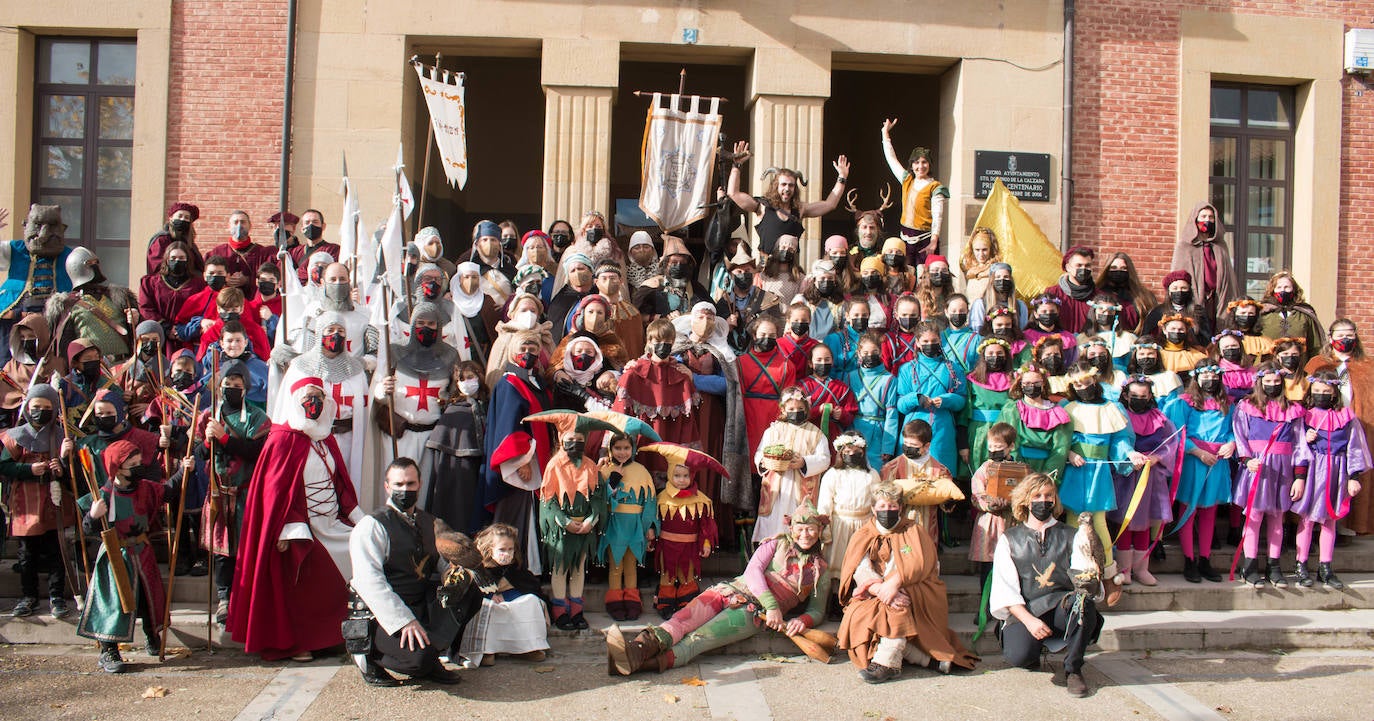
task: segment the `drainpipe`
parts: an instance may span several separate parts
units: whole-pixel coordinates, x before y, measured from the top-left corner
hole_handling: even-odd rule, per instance
[[[1074,71],[1074,59],[1073,50],[1074,40],[1075,0],[1064,0],[1063,65],[1063,100],[1062,119],[1063,125],[1061,155],[1061,201],[1060,215],[1061,223],[1060,250],[1067,250],[1071,245],[1071,208],[1073,197],[1073,180],[1071,176],[1072,160],[1073,114],[1072,110]]]
[[[285,74],[283,98],[282,138],[279,197],[279,208],[283,218],[288,210],[289,198],[289,174],[291,150],[291,123],[293,99],[294,56],[296,37],[297,0],[289,0],[287,11],[287,31],[285,55]]]

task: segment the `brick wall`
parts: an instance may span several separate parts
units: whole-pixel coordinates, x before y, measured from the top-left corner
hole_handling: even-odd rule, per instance
[[[1280,1],[1214,0],[1187,2],[1176,0],[1093,0],[1078,3],[1075,43],[1074,163],[1075,193],[1071,222],[1073,243],[1129,252],[1152,290],[1167,271],[1177,233],[1178,207],[1194,205],[1196,198],[1179,198],[1172,181],[1177,177],[1177,98],[1180,86],[1179,33],[1183,8],[1302,17],[1341,18],[1347,27],[1374,27],[1374,3],[1367,0],[1294,0]],[[1359,302],[1374,294],[1374,279],[1364,252],[1370,248],[1369,229],[1374,221],[1374,171],[1369,160],[1374,152],[1374,88],[1366,90],[1359,81],[1346,80],[1343,107],[1338,314],[1352,316],[1365,330],[1374,329],[1374,306]],[[1122,173],[1122,168],[1149,169],[1149,175]]]
[[[180,0],[173,4],[168,130],[167,199],[194,202],[201,208],[201,220],[197,223],[198,243],[204,250],[226,240],[227,216],[234,209],[248,210],[253,220],[255,240],[270,241],[265,220],[274,212],[278,202],[285,51],[286,3],[267,0]]]

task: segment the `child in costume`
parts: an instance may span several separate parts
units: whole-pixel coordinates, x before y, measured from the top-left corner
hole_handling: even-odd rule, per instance
[[[614,426],[587,415],[563,411],[548,411],[528,416],[528,421],[557,423],[560,447],[551,457],[543,472],[539,498],[540,538],[552,569],[551,592],[553,624],[561,630],[584,630],[589,628],[583,613],[583,593],[586,563],[596,550],[596,529],[605,525],[607,510],[606,488],[595,462],[584,455],[587,433],[597,430],[615,430]]]
[[[932,430],[929,424],[922,420],[910,420],[902,429],[902,454],[885,464],[880,471],[881,480],[896,483],[907,495],[905,505],[916,524],[925,529],[934,538],[938,538],[937,517],[938,505],[918,505],[912,502],[911,494],[915,489],[918,481],[929,480],[952,479],[952,474],[946,466],[934,458],[931,452]]]
[[[843,432],[849,429],[858,411],[858,404],[853,392],[833,369],[833,354],[827,346],[817,343],[811,348],[808,366],[810,374],[800,380],[798,385],[807,395],[811,411],[811,419],[832,442]]]
[[[802,500],[809,499],[814,504],[818,495],[820,474],[830,465],[829,442],[820,429],[809,421],[811,409],[803,391],[795,386],[782,389],[775,421],[765,430],[755,451],[754,462],[762,478],[757,519],[752,538],[756,544],[785,531],[784,519]]]
[[[1105,293],[1100,293],[1087,303],[1091,310],[1083,329],[1077,337],[1080,353],[1083,352],[1086,343],[1091,340],[1101,341],[1106,347],[1117,371],[1124,373],[1130,351],[1138,339],[1136,334],[1122,325],[1120,318],[1122,307],[1112,295]]]
[[[18,425],[0,432],[0,475],[4,478],[6,512],[9,534],[18,540],[18,564],[22,597],[10,613],[15,617],[31,616],[37,612],[40,571],[47,571],[50,605],[53,618],[65,618],[70,612],[66,571],[61,550],[62,529],[69,525],[73,516],[71,486],[61,454],[64,437],[57,390],[45,383],[34,383],[28,390],[20,412]]]
[[[1062,301],[1054,296],[1043,294],[1030,301],[1029,307],[1032,315],[1029,323],[1024,330],[1025,341],[1035,347],[1041,339],[1048,337],[1058,338],[1061,342],[1065,368],[1077,360],[1077,340],[1074,334],[1060,327],[1060,309]]]
[[[1066,518],[1075,520],[1080,512],[1092,512],[1094,528],[1103,546],[1106,566],[1103,570],[1104,583],[1107,587],[1108,605],[1113,605],[1119,596],[1116,566],[1111,548],[1112,540],[1107,528],[1106,513],[1118,507],[1113,472],[1125,473],[1140,469],[1147,459],[1134,448],[1135,435],[1129,419],[1120,405],[1106,401],[1095,369],[1085,362],[1078,362],[1070,370],[1069,400],[1063,408],[1072,421],[1073,437],[1059,491],[1060,499],[1066,509],[1071,509]]]
[[[833,637],[815,631],[822,614],[821,586],[826,574],[826,562],[821,551],[820,538],[825,522],[808,500],[796,509],[783,533],[759,545],[742,576],[714,586],[699,595],[661,626],[649,626],[628,642],[615,624],[607,632],[608,664],[613,672],[627,676],[652,665],[660,671],[685,666],[702,653],[752,637],[765,626],[794,638],[799,636],[828,650],[820,652],[827,658],[834,645]]]
[[[948,360],[944,358],[939,336],[939,329],[935,324],[927,322],[919,325],[915,333],[919,354],[905,366],[896,372],[898,380],[898,409],[903,415],[904,422],[920,419],[929,424],[934,434],[929,448],[931,455],[945,468],[954,468],[957,461],[957,432],[954,417],[967,404],[965,376]]]
[[[99,538],[104,528],[114,528],[120,542],[117,557],[111,557],[112,548],[100,543],[93,562],[94,571],[77,627],[78,635],[98,641],[101,649],[99,664],[108,673],[121,673],[125,668],[117,645],[133,641],[135,615],[142,620],[148,655],[157,656],[161,650],[160,633],[165,617],[165,599],[160,570],[148,544],[148,529],[164,502],[175,501],[178,487],[134,477],[134,469],[142,464],[141,452],[132,442],[120,440],[111,444],[93,458],[100,468],[86,468],[100,481],[98,494],[85,494],[76,502],[82,513],[83,528],[88,538]],[[128,579],[127,587],[115,580],[122,576]],[[123,573],[115,573],[114,564],[121,564]]]
[[[895,378],[881,362],[881,337],[875,333],[864,333],[858,343],[857,364],[847,375],[847,382],[858,404],[858,412],[853,421],[853,431],[866,439],[867,459],[870,467],[879,468],[894,455],[898,443],[900,414],[897,410],[897,384]]]
[[[1206,358],[1206,353],[1199,347],[1195,337],[1196,321],[1191,317],[1181,314],[1164,315],[1159,322],[1159,334],[1162,345],[1160,350],[1161,362],[1166,369],[1177,374],[1185,383],[1188,375],[1200,360]]]
[[[1221,582],[1221,577],[1209,563],[1218,505],[1231,502],[1232,460],[1236,451],[1232,424],[1233,404],[1223,383],[1221,367],[1208,358],[1194,366],[1191,380],[1185,391],[1164,409],[1173,424],[1187,430],[1183,441],[1185,450],[1176,497],[1184,516],[1178,535],[1184,559],[1184,579],[1192,583],[1199,583],[1203,577],[1212,582]]]
[[[1278,588],[1286,588],[1288,584],[1279,564],[1283,533],[1283,514],[1291,509],[1294,501],[1302,498],[1303,485],[1312,456],[1311,449],[1305,441],[1306,429],[1303,406],[1288,401],[1285,395],[1284,377],[1278,365],[1271,360],[1257,366],[1252,395],[1240,402],[1233,416],[1233,427],[1237,456],[1242,465],[1233,493],[1233,501],[1242,507],[1245,517],[1242,539],[1242,574],[1246,582],[1257,587],[1268,583]],[[1268,565],[1265,573],[1261,574],[1258,560],[1260,527],[1267,521]]]
[[[619,387],[612,407],[619,413],[637,418],[650,426],[660,439],[684,445],[696,446],[701,440],[698,424],[694,416],[703,400],[696,388],[693,372],[672,355],[677,333],[672,321],[660,319],[649,324],[646,330],[646,346],[644,356],[629,361],[619,379]],[[665,470],[654,458],[644,466],[656,476],[656,486],[665,483],[664,478],[657,476]]]
[[[962,446],[960,456],[968,471],[961,473],[962,477],[981,467],[987,456],[986,437],[989,427],[997,421],[1008,400],[1008,394],[1012,380],[1011,369],[1010,346],[1005,340],[998,338],[986,338],[978,346],[979,359],[968,376],[969,401],[961,413],[961,424],[967,431],[961,435]]]
[[[482,557],[481,566],[472,570],[482,598],[479,609],[466,624],[459,645],[464,667],[493,666],[495,654],[511,654],[530,661],[543,661],[548,648],[545,604],[540,592],[539,579],[527,570],[519,553],[520,535],[516,527],[496,521],[475,535],[474,543]]]
[[[1062,407],[1048,400],[1048,379],[1042,368],[1033,364],[1026,364],[1017,371],[1008,392],[1009,401],[1003,409],[998,421],[1012,426],[1016,432],[1016,444],[1021,460],[1035,472],[1049,474],[1058,479],[1062,477],[1073,436],[1073,426],[1070,418]]]
[[[827,595],[830,600],[827,615],[837,620],[839,609],[837,591],[839,572],[851,537],[871,516],[872,488],[880,482],[880,477],[868,462],[865,439],[857,433],[850,432],[839,436],[834,443],[836,464],[822,475],[817,511],[830,519],[830,538],[824,548],[829,567],[830,588]]]
[[[1127,527],[1120,534],[1115,552],[1127,586],[1134,580],[1145,586],[1155,586],[1158,580],[1149,572],[1151,540],[1162,524],[1170,522],[1173,518],[1170,488],[1181,440],[1176,427],[1157,406],[1148,377],[1132,377],[1122,390],[1121,400],[1134,433],[1134,449],[1147,459],[1146,467],[1136,468],[1127,474],[1115,473],[1116,509],[1108,514],[1111,521]],[[1141,483],[1145,484],[1140,501],[1130,519],[1124,517]]]
[[[718,543],[717,525],[714,519],[711,499],[696,486],[693,473],[700,471],[724,473],[723,467],[708,455],[676,444],[665,442],[645,445],[640,450],[659,454],[668,462],[668,484],[658,495],[656,501],[659,529],[656,545],[656,561],[660,579],[655,605],[664,619],[669,618],[697,594],[701,568],[701,559],[707,557]]]
[[[1297,537],[1297,582],[1304,588],[1313,586],[1313,580],[1307,564],[1314,527],[1321,526],[1317,579],[1327,588],[1341,590],[1345,586],[1332,569],[1336,536],[1336,521],[1348,514],[1351,499],[1362,490],[1358,476],[1373,465],[1367,439],[1358,417],[1342,403],[1341,386],[1349,381],[1340,379],[1335,371],[1317,371],[1310,379],[1304,420],[1307,430],[1304,439],[1310,450],[1312,463],[1302,497],[1294,504],[1292,511],[1302,517],[1302,525]]]
[[[1165,398],[1175,395],[1182,387],[1182,380],[1178,374],[1164,367],[1161,355],[1161,346],[1147,338],[1140,339],[1133,347],[1127,364],[1126,373],[1131,376],[1140,375],[1148,376],[1151,380],[1156,398],[1163,403]]]
[[[601,476],[608,489],[609,516],[596,555],[610,566],[606,599],[607,612],[616,621],[637,619],[642,611],[642,601],[638,585],[637,565],[644,562],[648,545],[656,538],[659,525],[656,494],[652,477],[643,465],[634,460],[634,442],[628,435],[616,434],[610,438],[609,453],[601,462]]]
[[[968,559],[975,563],[979,573],[980,587],[984,584],[992,565],[994,550],[1000,537],[1006,530],[1010,516],[1010,499],[990,496],[987,487],[991,463],[1010,462],[1016,459],[1017,430],[1007,423],[999,422],[991,425],[985,434],[986,460],[978,466],[971,479],[971,494],[972,504],[978,514],[973,526]]]

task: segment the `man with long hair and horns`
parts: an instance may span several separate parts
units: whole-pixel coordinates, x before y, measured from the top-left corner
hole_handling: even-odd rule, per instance
[[[844,192],[850,170],[850,164],[845,155],[839,155],[832,165],[838,174],[835,184],[827,197],[822,201],[803,203],[800,198],[800,186],[806,186],[806,180],[799,171],[786,168],[771,168],[762,173],[769,186],[762,196],[754,197],[741,190],[741,167],[751,156],[748,141],[738,141],[733,148],[733,163],[727,185],[727,195],[745,212],[757,217],[756,229],[759,245],[759,252],[766,256],[773,254],[778,240],[782,235],[802,236],[805,231],[801,221],[808,217],[820,217],[835,210],[839,205]]]

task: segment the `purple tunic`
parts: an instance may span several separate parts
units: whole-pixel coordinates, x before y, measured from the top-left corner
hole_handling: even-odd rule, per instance
[[[1144,495],[1129,525],[1131,531],[1148,530],[1153,522],[1168,522],[1173,520],[1171,493],[1171,486],[1181,435],[1174,435],[1177,428],[1156,408],[1144,414],[1126,413],[1136,434],[1134,448],[1138,452],[1161,459],[1151,467]],[[1125,475],[1113,473],[1116,496],[1116,509],[1108,513],[1108,518],[1117,523],[1122,522],[1135,491],[1140,472],[1134,471]]]
[[[1310,449],[1311,460],[1304,497],[1292,505],[1291,510],[1309,520],[1323,522],[1346,515],[1349,509],[1348,481],[1371,467],[1371,455],[1363,428],[1349,408],[1332,411],[1308,409],[1305,419],[1306,426],[1317,431],[1317,441],[1311,444],[1302,443]]]
[[[1290,510],[1292,503],[1289,494],[1294,477],[1294,468],[1310,466],[1311,452],[1304,440],[1306,429],[1303,418],[1304,410],[1299,404],[1291,404],[1285,409],[1276,401],[1270,401],[1262,412],[1246,398],[1237,407],[1233,416],[1234,435],[1237,446],[1236,455],[1242,462],[1233,495],[1233,502],[1252,513],[1277,513]],[[1252,458],[1262,460],[1262,466],[1257,474],[1249,471],[1244,462]],[[1252,485],[1256,486],[1253,502],[1249,501]]]

